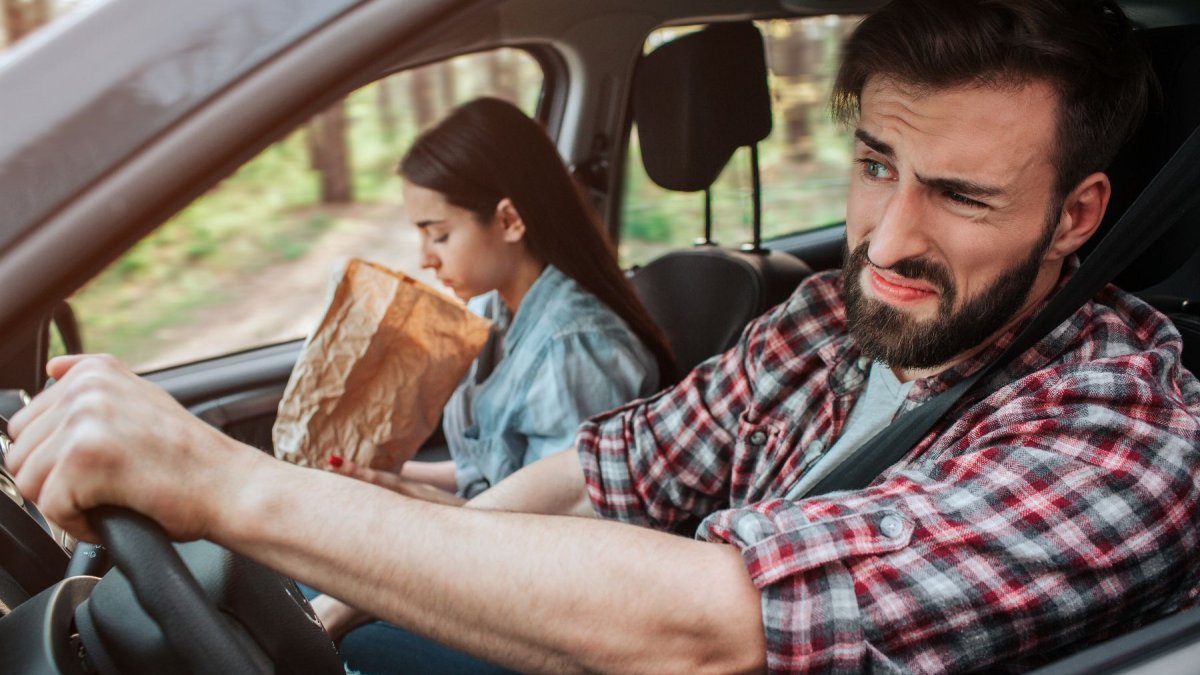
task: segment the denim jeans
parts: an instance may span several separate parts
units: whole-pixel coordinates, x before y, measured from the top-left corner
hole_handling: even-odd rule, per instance
[[[349,673],[359,673],[363,675],[405,675],[410,674],[433,675],[508,675],[514,672],[416,635],[386,622],[376,621],[349,632],[343,639],[339,648],[339,653]],[[320,593],[303,584],[298,584],[305,597],[311,600]]]

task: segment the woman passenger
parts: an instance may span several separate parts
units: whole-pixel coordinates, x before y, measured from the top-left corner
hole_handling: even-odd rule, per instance
[[[444,409],[443,428],[452,460],[443,462],[406,462],[398,476],[334,459],[335,470],[417,497],[455,504],[470,498],[524,466],[550,454],[573,447],[577,429],[584,419],[651,393],[674,380],[674,364],[665,339],[645,310],[617,263],[612,246],[572,180],[549,137],[539,125],[507,102],[485,98],[464,105],[417,139],[400,163],[406,211],[421,235],[421,266],[435,271],[439,280],[494,325],[487,343]],[[376,623],[354,632],[342,647],[348,667],[366,672],[437,671],[437,662],[450,670],[490,670],[489,666],[383,623]],[[334,600],[323,596],[313,602],[335,641],[368,617]]]
[[[439,280],[494,325],[487,343],[444,409],[443,428],[452,461],[405,463],[399,478],[335,460],[337,470],[417,496],[443,501],[467,500],[525,465],[574,445],[575,432],[584,419],[655,391],[673,377],[674,366],[665,338],[650,318],[617,263],[612,246],[572,180],[543,128],[510,103],[485,97],[466,104],[417,139],[400,162],[406,212],[421,236],[421,267],[434,270]],[[412,481],[431,485],[460,499],[411,486]]]

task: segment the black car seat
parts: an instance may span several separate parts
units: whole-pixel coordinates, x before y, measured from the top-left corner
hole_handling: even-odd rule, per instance
[[[703,360],[732,346],[747,323],[770,307],[786,299],[811,269],[791,254],[764,250],[760,245],[760,192],[757,179],[757,143],[769,135],[772,124],[766,62],[761,33],[750,23],[717,24],[679,38],[642,57],[635,73],[633,105],[644,165],[652,181],[669,190],[706,193],[705,236],[696,248],[668,253],[633,272],[632,281],[648,311],[666,333],[682,374]],[[754,179],[754,240],[741,250],[712,245],[711,186],[736,150],[744,146],[751,147]]]
[[[1155,104],[1135,137],[1125,145],[1108,170],[1113,186],[1113,193],[1100,232],[1091,241],[1092,246],[1111,227],[1191,132],[1200,125],[1200,26],[1192,25],[1138,31],[1139,38],[1150,57],[1161,87],[1161,102]],[[1195,373],[1200,373],[1200,211],[1199,207],[1183,215],[1179,223],[1165,233],[1116,277],[1115,283],[1124,289],[1135,292],[1169,316],[1180,331],[1184,340],[1183,364]]]

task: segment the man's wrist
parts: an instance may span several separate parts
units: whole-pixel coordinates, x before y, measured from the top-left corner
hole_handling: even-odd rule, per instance
[[[215,462],[206,489],[213,494],[199,497],[200,503],[208,505],[209,509],[204,522],[205,538],[223,542],[256,541],[262,536],[258,530],[262,523],[279,522],[278,511],[282,503],[277,497],[276,488],[295,480],[284,474],[297,468],[226,437],[229,448],[222,450],[226,456],[222,462]]]

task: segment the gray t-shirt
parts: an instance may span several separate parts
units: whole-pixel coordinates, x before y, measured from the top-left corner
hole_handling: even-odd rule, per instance
[[[888,365],[877,361],[871,364],[865,390],[854,405],[840,436],[834,444],[786,495],[790,499],[801,499],[822,479],[834,471],[851,455],[877,433],[890,424],[906,399],[914,381],[901,383]]]

